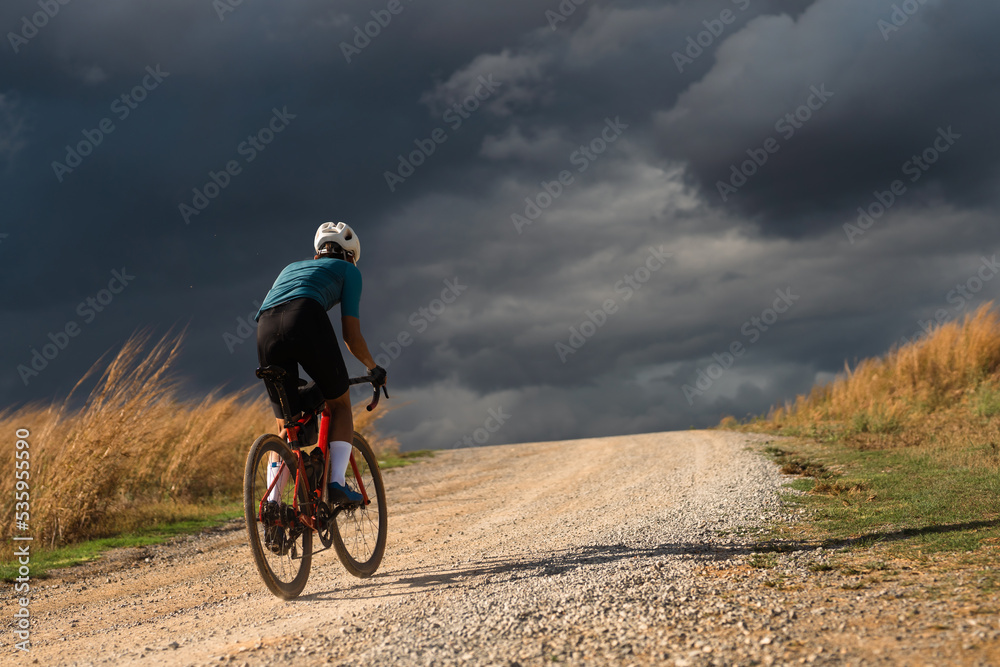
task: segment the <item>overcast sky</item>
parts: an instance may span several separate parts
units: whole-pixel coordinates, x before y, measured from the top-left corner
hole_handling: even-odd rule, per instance
[[[849,361],[880,354],[933,318],[952,319],[997,296],[1000,75],[1000,5],[945,0],[494,1],[344,1],[176,0],[165,2],[9,0],[0,11],[4,42],[0,59],[0,265],[4,288],[0,406],[63,397],[88,367],[138,329],[188,328],[178,373],[190,394],[255,385],[256,349],[248,321],[282,267],[312,254],[313,232],[322,221],[347,221],[362,239],[362,327],[373,353],[388,366],[393,409],[381,423],[409,449],[450,447],[464,438],[494,444],[710,426],[727,414],[757,413],[831,378]]]

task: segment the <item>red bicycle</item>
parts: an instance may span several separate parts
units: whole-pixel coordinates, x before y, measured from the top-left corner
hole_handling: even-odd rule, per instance
[[[354,431],[353,445],[346,477],[346,486],[362,496],[362,502],[334,505],[328,502],[329,459],[328,438],[331,417],[319,390],[313,382],[297,387],[301,413],[294,414],[285,387],[286,372],[279,367],[257,368],[256,375],[274,389],[279,398],[286,426],[286,440],[274,434],[263,434],[254,441],[247,458],[244,482],[244,502],[247,531],[256,566],[267,587],[276,595],[284,599],[296,598],[304,588],[311,568],[312,556],[333,546],[341,562],[350,574],[362,578],[373,576],[380,564],[384,553],[387,531],[387,510],[385,490],[375,454],[363,436]],[[351,379],[350,384],[373,383],[374,393],[368,411],[378,405],[380,390],[370,375]],[[324,548],[313,551],[313,532]]]

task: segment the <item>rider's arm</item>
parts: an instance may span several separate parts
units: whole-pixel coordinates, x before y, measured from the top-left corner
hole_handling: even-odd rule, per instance
[[[359,315],[362,286],[362,276],[355,266],[348,264],[344,272],[344,280],[342,288],[341,313],[342,329],[344,341],[351,353],[369,369],[375,368],[376,364],[370,353],[366,342],[361,332]]]
[[[376,364],[370,353],[366,342],[361,332],[360,319],[356,317],[348,316],[342,316],[342,328],[344,341],[350,351],[360,362],[364,364],[366,369],[370,369],[375,368]]]
[[[344,280],[342,291],[341,309],[343,338],[350,352],[370,371],[378,368],[376,362],[372,357],[361,331],[359,315],[362,284],[361,274],[354,265],[348,265],[344,275]],[[379,369],[381,377],[376,384],[383,384],[385,379],[385,369]]]

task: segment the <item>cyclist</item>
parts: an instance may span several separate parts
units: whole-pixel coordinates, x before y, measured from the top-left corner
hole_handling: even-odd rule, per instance
[[[359,307],[362,288],[362,276],[356,265],[360,257],[360,242],[355,232],[344,222],[325,222],[317,229],[314,239],[315,258],[290,264],[281,271],[256,314],[258,358],[261,366],[281,366],[287,373],[285,392],[294,402],[297,398],[298,364],[314,380],[321,391],[331,414],[329,497],[331,504],[360,503],[361,495],[347,488],[345,476],[351,452],[354,427],[349,392],[349,378],[335,333],[326,311],[340,303],[343,338],[349,350],[369,371],[378,387],[386,383],[386,371],[374,362],[360,328]],[[284,437],[284,422],[278,396],[269,386],[269,394],[280,435]],[[288,477],[286,469],[268,498],[276,502]],[[276,457],[268,468],[269,486],[280,465]]]

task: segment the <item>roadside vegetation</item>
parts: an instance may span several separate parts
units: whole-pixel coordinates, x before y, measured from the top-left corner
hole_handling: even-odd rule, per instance
[[[836,380],[745,424],[727,417],[719,427],[789,436],[793,438],[773,442],[765,448],[787,474],[799,476],[790,486],[806,494],[792,498],[810,508],[816,520],[808,537],[826,545],[851,548],[877,546],[891,557],[909,557],[936,552],[953,552],[972,562],[995,559],[1000,541],[1000,316],[990,303],[959,321],[943,324],[921,339],[893,349],[882,357],[863,361],[854,368],[847,368]]]
[[[15,461],[15,430],[30,430],[30,506],[29,531],[16,530],[15,517],[15,479],[13,475],[0,476],[0,529],[3,535],[31,535],[33,574],[46,563],[78,562],[113,546],[140,546],[242,515],[242,480],[247,451],[258,434],[275,431],[275,424],[262,387],[229,393],[215,392],[199,400],[183,400],[170,372],[181,348],[182,336],[167,336],[155,342],[141,334],[131,337],[110,362],[98,361],[73,389],[97,381],[82,407],[71,408],[73,393],[63,401],[49,405],[31,405],[0,413],[0,460]],[[368,413],[361,404],[355,408],[355,428],[367,438],[386,467],[403,465],[428,452],[399,453],[397,441],[378,437],[373,424],[386,410]],[[9,538],[0,545],[0,575],[4,576],[14,548]]]

